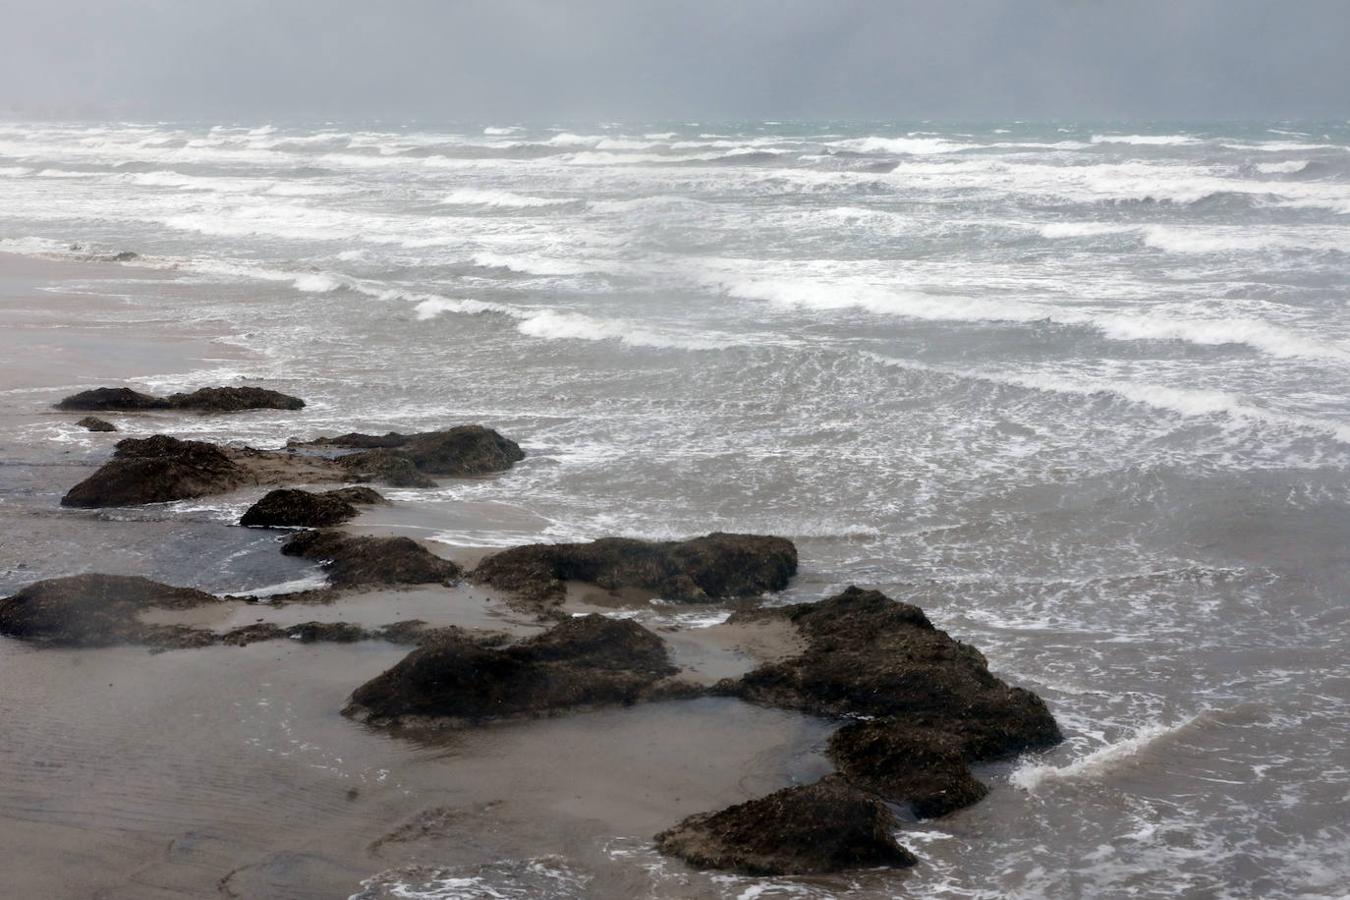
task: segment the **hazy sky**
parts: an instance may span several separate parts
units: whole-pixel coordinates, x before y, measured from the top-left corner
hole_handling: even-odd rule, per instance
[[[255,119],[335,116],[490,121],[586,119],[748,118],[987,119],[1032,118],[1350,118],[1350,0],[535,0],[0,0],[0,110],[13,114]]]

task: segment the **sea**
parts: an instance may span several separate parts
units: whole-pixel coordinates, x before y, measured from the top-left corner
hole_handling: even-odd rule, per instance
[[[143,376],[131,386],[165,391],[248,380],[307,398],[306,411],[184,420],[178,431],[273,446],[295,436],[486,423],[521,442],[530,458],[507,476],[395,493],[396,499],[498,512],[421,521],[424,537],[465,549],[618,535],[668,539],[720,530],[781,534],[798,542],[803,573],[774,603],[819,599],[853,583],[920,605],[938,626],[981,649],[998,675],[1044,696],[1068,737],[1059,748],[979,769],[994,791],[984,803],[945,819],[906,823],[898,838],[922,858],[916,869],[859,885],[725,876],[713,886],[725,898],[876,896],[951,898],[1052,897],[1344,898],[1350,873],[1350,123],[794,122],[613,123],[0,123],[0,252],[104,261],[115,276],[65,288],[117,299],[87,326],[210,331],[223,359],[194,372]],[[363,888],[368,897],[587,896],[587,872],[543,856]],[[680,896],[678,864],[654,855],[644,835],[613,835],[615,864],[649,868],[653,896]],[[178,580],[221,591],[263,587],[237,553],[177,573]],[[94,455],[93,437],[51,418],[24,432],[32,447]],[[78,565],[57,551],[0,574],[0,593]],[[156,514],[217,525],[239,512],[196,501]],[[9,505],[54,499],[14,482],[0,489]]]

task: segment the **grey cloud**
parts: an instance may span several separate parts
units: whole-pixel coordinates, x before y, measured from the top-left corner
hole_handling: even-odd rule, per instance
[[[365,117],[443,120],[741,118],[994,119],[1025,118],[1344,118],[1350,109],[1350,0],[845,0],[388,0],[233,0],[4,0],[0,38],[0,109],[22,114],[73,114],[184,118]]]

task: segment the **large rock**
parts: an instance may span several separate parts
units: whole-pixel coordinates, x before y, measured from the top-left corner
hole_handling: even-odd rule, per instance
[[[344,464],[355,469],[371,466],[388,469],[391,457],[409,460],[417,471],[427,475],[461,477],[489,474],[506,470],[526,456],[519,445],[492,429],[479,425],[462,425],[439,431],[410,434],[391,432],[382,436],[354,433],[308,442],[307,446],[325,446],[362,451],[343,457]]]
[[[572,618],[537,636],[503,648],[494,647],[451,633],[420,647],[395,666],[357,689],[344,713],[380,725],[411,724],[464,724],[499,717],[541,714],[582,707],[633,703],[646,697],[655,684],[675,672],[661,639],[635,622],[593,615]]]
[[[851,588],[822,602],[736,613],[731,623],[780,617],[794,624],[807,646],[801,655],[761,666],[735,683],[720,688],[752,702],[830,716],[869,716],[874,721],[845,727],[831,741],[829,752],[845,777],[896,802],[909,802],[918,815],[938,815],[975,802],[986,793],[966,768],[969,762],[1005,757],[1027,749],[1050,746],[1063,738],[1045,703],[1030,691],[1008,685],[991,674],[981,653],[933,626],[918,607],[892,600],[879,592]]]
[[[814,784],[790,788],[716,812],[694,815],[656,837],[657,848],[699,867],[732,870],[757,875],[805,875],[884,866],[899,867],[914,865],[915,857],[896,842],[892,832],[898,825],[885,804],[831,776]]]
[[[43,580],[0,602],[0,633],[31,642],[58,646],[95,647],[129,643],[168,647],[200,646],[214,642],[212,634],[181,626],[151,625],[141,621],[141,613],[150,609],[186,609],[223,602],[220,598],[202,591],[165,585],[140,577],[92,574]]]
[[[164,408],[162,399],[126,388],[97,388],[66,397],[54,406],[61,410],[101,412],[99,411],[143,411]]]
[[[336,462],[345,469],[354,481],[375,481],[395,487],[435,487],[437,483],[434,479],[420,471],[412,459],[389,450],[372,450],[338,457]]]
[[[271,390],[254,387],[209,387],[186,393],[176,393],[164,398],[156,397],[125,388],[97,388],[66,397],[57,404],[56,408],[64,410],[111,411],[188,410],[203,412],[231,412],[256,409],[298,410],[306,406],[303,400]]]
[[[289,451],[266,451],[249,448],[228,448],[201,441],[181,440],[164,434],[142,439],[130,438],[117,442],[112,459],[61,498],[62,506],[85,507],[128,506],[194,498],[231,491],[244,486],[349,480],[346,471],[331,460]]]
[[[437,556],[412,539],[404,537],[353,536],[333,531],[306,531],[292,536],[282,548],[282,554],[302,557],[320,562],[325,570],[332,586],[342,588],[385,585],[434,584],[454,584],[463,573],[456,563]]]
[[[271,491],[247,510],[240,519],[240,525],[248,527],[297,527],[320,528],[334,526],[356,516],[359,512],[355,504],[369,505],[383,503],[385,499],[369,488],[353,487],[318,493],[297,489],[278,489]]]
[[[680,542],[652,542],[622,538],[606,538],[583,544],[539,544],[513,548],[484,558],[473,574],[477,581],[502,589],[529,603],[546,606],[563,600],[567,581],[589,582],[611,591],[635,588],[672,601],[697,602],[747,597],[784,589],[797,569],[797,552],[791,541],[781,537],[717,533]]]
[[[163,434],[143,439],[128,438],[118,442],[112,459],[88,478],[73,487],[60,501],[63,507],[99,507],[128,506],[193,498],[232,490],[253,482],[249,472],[229,457],[221,448],[206,442],[180,440]]]

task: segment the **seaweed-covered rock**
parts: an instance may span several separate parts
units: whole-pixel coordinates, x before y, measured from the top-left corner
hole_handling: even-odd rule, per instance
[[[345,714],[383,725],[411,721],[457,724],[499,717],[549,713],[572,708],[632,703],[645,698],[654,684],[675,672],[660,637],[633,622],[594,615],[569,619],[542,634],[503,648],[492,647],[458,634],[445,634],[424,644],[395,666],[355,690]]]
[[[715,533],[685,541],[653,542],[623,538],[605,538],[582,544],[539,544],[512,548],[484,558],[473,574],[476,580],[509,592],[525,602],[544,605],[562,601],[568,580],[589,582],[612,591],[633,587],[673,601],[696,602],[753,596],[785,588],[797,569],[797,552],[792,542],[782,537]]]
[[[82,427],[91,432],[115,432],[118,430],[115,425],[102,419],[91,416],[86,416],[76,422],[76,425]]]
[[[451,585],[460,578],[462,571],[455,563],[437,556],[412,539],[404,537],[353,536],[331,531],[308,531],[293,535],[282,548],[283,554],[301,557],[321,562],[332,586],[345,588],[380,585],[421,584],[435,583]]]
[[[832,776],[813,784],[789,788],[713,813],[697,814],[655,837],[658,848],[699,867],[733,870],[758,875],[799,875],[834,872],[854,868],[914,865],[916,858],[896,842],[892,832],[897,823],[885,804]]]
[[[851,783],[898,803],[909,803],[913,813],[920,818],[937,817],[978,802],[988,793],[988,788],[974,777],[967,763],[971,755],[967,741],[957,733],[940,729],[913,727],[903,721],[884,719],[850,723],[831,735],[827,753],[841,774]]]
[[[385,501],[379,494],[368,488],[357,487],[317,493],[296,489],[276,489],[267,494],[247,510],[240,519],[240,525],[248,527],[297,527],[320,528],[337,525],[358,515],[356,504],[377,504]]]
[[[242,387],[216,387],[204,388],[188,393],[178,393],[162,398],[141,393],[128,388],[97,388],[66,397],[57,404],[56,408],[65,410],[111,411],[191,410],[202,412],[231,412],[255,409],[299,410],[306,405],[303,400],[272,390],[248,386]]]
[[[404,459],[410,462],[415,470],[426,475],[461,477],[481,475],[504,471],[526,456],[519,445],[492,429],[479,425],[462,425],[439,431],[408,434],[393,432],[381,436],[351,433],[331,438],[323,438],[303,444],[292,443],[299,446],[325,446],[363,451],[344,457],[345,464],[355,469],[374,466],[388,469],[392,464],[390,459]]]
[[[344,455],[336,459],[337,464],[347,471],[352,480],[375,481],[395,487],[436,487],[435,480],[420,471],[412,459],[389,450],[378,449]]]
[[[129,388],[105,388],[87,390],[67,397],[56,404],[56,409],[79,411],[142,411],[163,408],[163,401],[159,398],[138,392]]]
[[[257,409],[298,410],[305,407],[305,400],[273,390],[247,386],[237,387],[207,387],[188,393],[175,393],[164,399],[167,408],[207,412],[232,412]]]
[[[249,472],[230,458],[221,448],[207,442],[179,440],[164,434],[143,439],[128,438],[118,442],[112,459],[88,478],[71,488],[60,502],[67,507],[99,507],[126,506],[193,498],[231,490],[252,482]]]
[[[859,714],[901,718],[916,725],[931,724],[967,736],[971,750],[983,757],[1006,755],[1031,747],[1046,746],[1063,739],[1043,700],[1030,692],[1007,685],[989,672],[985,658],[974,648],[935,628],[918,607],[890,599],[881,593],[852,587],[822,602],[737,613],[730,621],[782,617],[793,623],[808,645],[800,656],[764,665],[743,677],[738,689],[742,696],[757,703],[799,709],[821,715]]]
[[[936,816],[978,801],[986,793],[966,765],[1056,743],[1063,737],[1044,701],[1030,691],[1008,685],[991,674],[981,653],[933,626],[920,609],[877,592],[852,588],[818,603],[736,613],[731,622],[783,617],[795,625],[807,648],[798,656],[763,665],[722,689],[752,702],[831,716],[864,714],[876,720],[844,727],[832,738],[829,751],[845,778],[897,802],[908,802],[919,816]]]
[[[141,622],[141,612],[151,609],[186,609],[223,602],[219,597],[197,590],[174,587],[139,577],[97,574],[86,574],[41,581],[0,602],[0,633],[27,641],[57,646],[94,647],[128,643],[167,647],[203,646],[214,641],[212,634],[181,626],[152,625]]]

